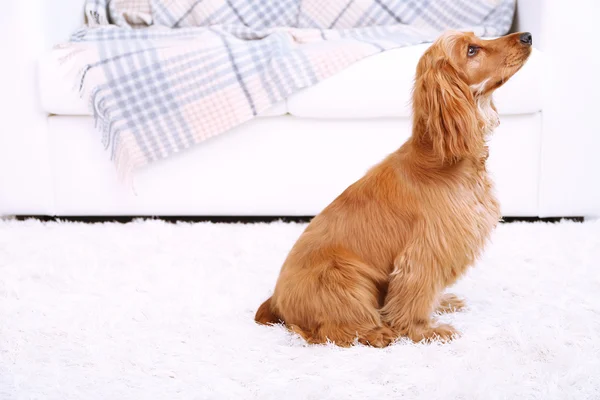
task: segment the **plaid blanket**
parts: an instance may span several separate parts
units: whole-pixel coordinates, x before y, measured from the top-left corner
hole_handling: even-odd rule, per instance
[[[166,157],[228,130],[259,115],[297,91],[315,84],[365,57],[394,48],[431,41],[447,28],[470,30],[481,36],[499,36],[509,31],[514,13],[514,0],[136,0],[88,0],[85,6],[86,26],[72,36],[70,43],[57,47],[71,50],[63,59],[77,59],[82,65],[76,84],[83,95],[89,97],[96,122],[102,133],[102,143],[122,176],[127,176],[135,168]]]

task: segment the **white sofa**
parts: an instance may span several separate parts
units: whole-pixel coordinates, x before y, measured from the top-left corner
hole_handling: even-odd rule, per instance
[[[314,215],[373,164],[402,144],[410,134],[410,93],[416,62],[428,45],[398,49],[363,60],[334,77],[294,95],[259,118],[177,155],[136,172],[132,188],[120,182],[103,148],[86,105],[74,89],[71,71],[48,54],[51,45],[65,40],[82,22],[82,0],[35,1],[26,4],[11,2],[0,21],[0,39],[3,55],[0,98],[3,129],[0,133],[0,215],[96,216],[143,215],[176,216],[285,216]],[[597,127],[598,57],[592,49],[594,21],[600,6],[590,0],[576,7],[562,7],[554,0],[520,0],[518,4],[515,28],[532,32],[535,50],[527,65],[495,95],[502,122],[491,141],[490,169],[494,177],[504,216],[523,217],[598,216],[600,211],[600,157],[595,156],[600,146],[600,133]]]

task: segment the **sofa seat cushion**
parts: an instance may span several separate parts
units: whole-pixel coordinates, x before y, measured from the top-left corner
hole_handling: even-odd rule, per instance
[[[178,154],[140,169],[133,174],[132,188],[119,180],[113,164],[109,160],[97,134],[91,117],[52,116],[48,118],[48,139],[53,187],[54,215],[235,215],[267,215],[284,216],[317,214],[349,185],[407,140],[411,133],[411,122],[405,118],[349,119],[323,119],[301,118],[288,116],[257,118]],[[489,140],[490,154],[488,166],[494,181],[504,216],[537,216],[540,146],[542,128],[540,112],[526,115],[507,115]]]
[[[313,86],[295,93],[285,101],[264,112],[262,116],[279,116],[287,113],[299,117],[322,118],[352,118],[409,117],[411,112],[411,94],[416,66],[420,57],[431,44],[422,44],[388,51],[363,59],[335,75]],[[79,95],[75,84],[80,64],[76,60],[62,61],[60,52],[55,51],[50,53],[40,61],[38,70],[40,89],[40,97],[43,110],[50,114],[63,115],[92,115],[87,100]],[[528,62],[516,75],[497,91],[494,97],[500,115],[533,113],[542,110],[542,54],[535,49]]]

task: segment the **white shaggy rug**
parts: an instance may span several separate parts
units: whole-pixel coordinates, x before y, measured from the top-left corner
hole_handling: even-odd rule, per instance
[[[252,319],[257,306],[271,294],[283,258],[305,225],[280,223],[245,225],[211,224],[172,224],[156,221],[121,224],[89,224],[0,221],[0,399],[436,399],[600,399],[600,221],[552,224],[503,224],[497,229],[483,259],[451,290],[468,300],[469,310],[442,318],[460,329],[464,336],[449,344],[413,344],[401,341],[383,350],[359,346],[347,349],[330,346],[309,346],[282,328],[257,326]]]

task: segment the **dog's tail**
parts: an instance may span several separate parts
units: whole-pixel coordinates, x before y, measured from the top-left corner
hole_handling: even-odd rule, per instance
[[[283,323],[287,329],[299,335],[303,338],[308,342],[311,343],[311,334],[302,330],[299,326],[286,324],[281,318],[273,309],[271,304],[272,300],[272,296],[265,301],[261,305],[258,309],[255,316],[255,321],[260,324],[266,325],[270,325],[279,323]]]
[[[271,297],[264,301],[258,309],[255,316],[255,322],[262,324],[274,324],[282,322],[280,318],[272,309],[271,303],[272,297]]]
[[[312,337],[311,333],[303,330],[297,325],[289,325],[284,322],[277,314],[273,309],[271,304],[272,300],[272,296],[265,301],[261,305],[258,309],[255,316],[255,321],[260,324],[266,325],[270,325],[279,323],[283,323],[287,329],[299,335],[307,341],[307,342],[312,343],[311,337]]]

